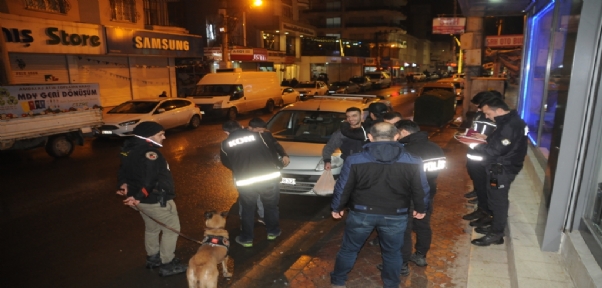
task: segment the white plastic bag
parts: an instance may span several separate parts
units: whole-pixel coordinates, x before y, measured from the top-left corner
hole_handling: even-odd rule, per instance
[[[336,182],[332,174],[331,170],[325,170],[316,183],[313,189],[314,193],[325,196],[328,195],[333,194],[334,188]]]

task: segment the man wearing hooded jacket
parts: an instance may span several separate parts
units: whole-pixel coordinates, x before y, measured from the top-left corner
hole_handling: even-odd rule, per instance
[[[137,125],[132,132],[134,136],[125,141],[121,153],[121,164],[118,175],[118,189],[117,194],[128,197],[124,200],[124,204],[139,209],[145,224],[145,246],[147,254],[146,268],[159,268],[159,275],[164,276],[175,275],[186,271],[187,265],[183,263],[174,255],[178,234],[158,224],[155,219],[176,230],[180,231],[180,223],[176,206],[174,201],[175,195],[174,182],[167,162],[159,150],[165,137],[164,127],[155,122],[144,122]],[[162,231],[161,241],[158,239]]]

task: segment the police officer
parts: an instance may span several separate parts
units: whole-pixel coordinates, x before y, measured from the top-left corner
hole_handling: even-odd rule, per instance
[[[178,234],[158,224],[156,220],[178,231],[180,230],[180,223],[176,206],[173,200],[175,196],[174,182],[167,162],[159,150],[165,137],[164,127],[155,122],[142,122],[135,127],[133,131],[134,136],[125,141],[121,153],[121,164],[118,175],[118,194],[126,197],[124,204],[139,209],[145,224],[145,246],[147,255],[146,267],[150,269],[158,267],[160,276],[167,276],[186,272],[187,266],[174,256]],[[161,242],[159,236],[162,231]]]
[[[426,216],[422,219],[409,218],[407,227],[404,236],[404,243],[402,247],[402,258],[404,261],[401,271],[401,275],[405,276],[409,275],[409,271],[408,260],[419,266],[427,266],[426,255],[430,248],[432,237],[432,231],[430,225],[430,221],[433,210],[433,201],[437,188],[437,178],[439,174],[446,166],[446,158],[442,149],[435,143],[428,139],[428,133],[424,131],[420,131],[420,127],[414,122],[410,120],[400,120],[393,118],[385,122],[394,122],[402,137],[399,141],[409,153],[422,159],[425,173],[430,190],[430,204],[426,212]],[[411,233],[413,230],[416,234],[415,253],[412,254],[412,240]],[[391,117],[384,116],[386,119]]]
[[[472,240],[472,244],[480,246],[488,246],[492,244],[503,244],[504,231],[507,221],[509,203],[508,194],[511,184],[522,168],[524,159],[527,152],[527,135],[528,129],[525,123],[520,117],[516,110],[510,110],[508,106],[502,99],[496,97],[483,102],[479,106],[487,118],[496,122],[497,128],[487,139],[487,144],[469,144],[470,148],[484,157],[489,186],[487,191],[488,205],[493,215],[493,221],[491,227],[479,227],[474,231],[487,235],[478,239]]]
[[[478,227],[488,226],[492,222],[491,217],[492,213],[487,204],[487,174],[484,165],[484,157],[475,151],[470,149],[467,153],[467,171],[473,183],[473,191],[466,194],[467,199],[476,196],[478,205],[476,210],[461,217],[465,220],[469,220],[471,226]],[[486,139],[495,130],[496,126],[495,122],[487,118],[480,108],[478,108],[470,129],[471,136]],[[476,94],[470,101],[478,107],[481,102],[497,97],[503,100],[503,96],[497,91],[484,91]]]
[[[228,136],[221,144],[220,158],[223,165],[232,171],[236,186],[239,193],[239,200],[242,204],[242,234],[234,238],[236,242],[244,247],[253,247],[253,228],[257,199],[259,196],[264,206],[264,214],[268,240],[273,240],[282,234],[279,224],[279,184],[281,176],[278,166],[280,162],[275,156],[275,152],[271,150],[261,133],[250,131],[242,128],[238,122],[231,120],[224,123],[222,128]]]

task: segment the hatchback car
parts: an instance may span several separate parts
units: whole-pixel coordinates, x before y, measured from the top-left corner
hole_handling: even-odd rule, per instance
[[[288,87],[281,87],[282,93],[282,105],[286,105],[300,101],[300,93],[296,90],[294,88]]]
[[[453,78],[448,78],[446,79],[442,79],[437,81],[436,83],[450,83],[455,86],[455,90],[456,100],[457,100],[459,104],[464,98],[464,79],[462,78],[451,79]]]
[[[186,99],[152,98],[147,99],[142,99],[130,100],[115,107],[108,112],[103,118],[103,125],[100,127],[98,136],[128,136],[132,134],[133,130],[139,123],[151,121],[159,123],[166,129],[182,126],[188,126],[193,129],[198,127],[201,123],[201,113],[199,109],[192,101]]]
[[[328,92],[328,86],[322,81],[304,81],[306,82],[301,82],[294,87],[299,91],[301,100],[305,100],[310,98],[316,95],[326,95]]]
[[[367,113],[367,109],[370,103],[381,101],[390,106],[389,102],[380,100],[375,96],[371,97],[346,95],[344,96],[318,96],[307,101],[294,103],[282,109],[268,121],[267,127],[284,148],[290,158],[290,164],[282,169],[282,180],[280,186],[281,193],[291,194],[314,195],[313,188],[317,181],[324,171],[324,163],[322,157],[322,149],[334,132],[338,130],[341,123],[346,120],[345,110],[350,107],[358,107],[364,111],[364,118]],[[339,176],[343,163],[340,151],[336,150],[331,159],[331,170],[335,178]]]
[[[335,82],[332,82],[329,86],[328,94],[348,94],[359,93],[361,90],[359,86],[353,82],[349,81],[339,81]]]
[[[372,83],[369,77],[365,76],[354,76],[349,79],[350,81],[355,83],[359,86],[360,86],[361,91],[359,92],[362,92],[370,90],[372,87]]]
[[[372,87],[378,89],[387,88],[391,86],[391,77],[389,73],[384,71],[377,71],[375,72],[367,72],[366,71],[365,76],[369,77],[371,82],[372,82]]]

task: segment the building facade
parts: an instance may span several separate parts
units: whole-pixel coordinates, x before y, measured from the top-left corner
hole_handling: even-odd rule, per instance
[[[155,97],[165,91],[171,98],[183,93],[185,89],[196,82],[187,75],[179,75],[176,69],[196,65],[192,59],[202,60],[202,37],[190,34],[176,22],[170,20],[170,15],[179,5],[168,5],[168,1],[132,0],[98,1],[72,1],[58,0],[54,1],[7,1],[0,15],[5,49],[8,53],[8,84],[28,84],[99,83],[102,106],[114,106],[131,99]],[[170,3],[177,4],[177,0]]]
[[[518,111],[529,127],[530,148],[528,157],[537,171],[534,182],[541,193],[541,205],[538,212],[540,221],[534,226],[540,238],[540,248],[545,251],[557,251],[561,253],[564,265],[577,287],[599,287],[602,281],[602,105],[600,88],[602,81],[601,64],[602,46],[600,41],[602,33],[602,2],[591,0],[539,0],[526,2],[516,10],[524,12],[526,17],[518,106]],[[506,14],[502,10],[512,8],[506,5],[478,11],[471,11],[471,0],[462,0],[462,12],[483,17],[482,12]]]

